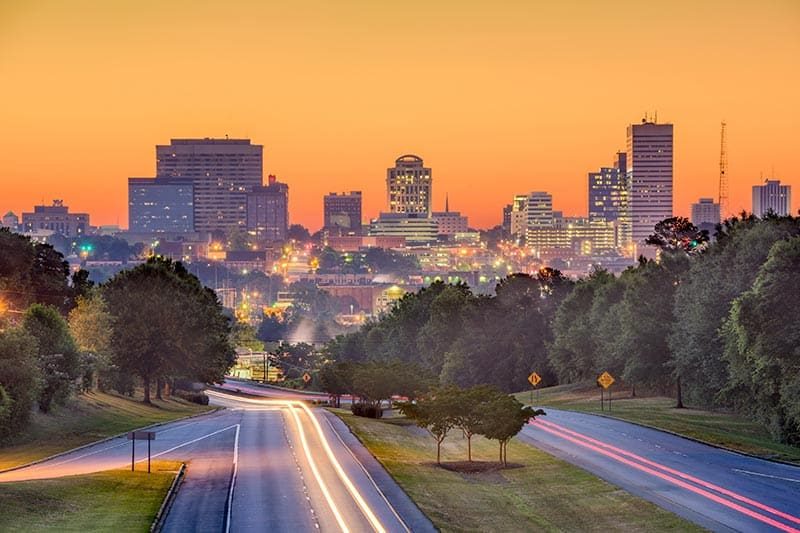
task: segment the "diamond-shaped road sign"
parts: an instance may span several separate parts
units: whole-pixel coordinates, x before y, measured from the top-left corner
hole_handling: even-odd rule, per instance
[[[305,383],[306,383],[310,382],[312,378],[310,374],[307,372],[303,374],[302,378]]]
[[[536,387],[541,381],[541,377],[535,372],[532,372],[528,377],[528,381],[530,382],[532,386]]]
[[[603,372],[597,379],[597,381],[604,389],[608,389],[616,380],[607,372]]]

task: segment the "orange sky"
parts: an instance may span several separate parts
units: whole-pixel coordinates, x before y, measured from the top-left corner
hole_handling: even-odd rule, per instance
[[[717,196],[720,120],[727,120],[732,208],[750,208],[750,186],[771,173],[794,188],[793,211],[800,205],[800,4],[796,0],[640,2],[538,1],[354,1],[176,0],[50,1],[3,0],[0,9],[0,212],[29,210],[34,203],[62,197],[72,210],[89,211],[95,224],[127,224],[126,177],[154,175],[156,145],[174,137],[245,136],[264,146],[264,169],[290,184],[291,219],[316,229],[322,221],[322,194],[332,190],[364,190],[364,216],[374,216],[385,204],[385,170],[401,153],[417,153],[433,168],[435,209],[442,209],[446,191],[452,207],[468,214],[474,227],[499,224],[502,206],[516,193],[547,189],[554,195],[554,206],[568,214],[586,213],[586,172],[611,163],[615,150],[624,148],[626,125],[657,109],[660,120],[675,123],[675,207],[684,216],[698,196]]]

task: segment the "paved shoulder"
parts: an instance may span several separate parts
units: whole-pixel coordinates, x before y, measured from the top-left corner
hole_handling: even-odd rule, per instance
[[[325,431],[332,434],[331,441],[341,443],[351,452],[392,507],[410,530],[415,532],[435,532],[436,528],[423,512],[417,506],[384,468],[380,463],[337,416],[325,410],[319,409],[317,413],[322,413],[324,421],[323,427]]]

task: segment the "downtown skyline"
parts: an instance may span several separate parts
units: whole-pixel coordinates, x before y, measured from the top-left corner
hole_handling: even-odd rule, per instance
[[[292,221],[315,229],[322,226],[321,197],[335,190],[362,190],[365,220],[384,209],[384,174],[387,163],[403,153],[419,154],[437,174],[431,208],[441,211],[447,193],[452,207],[470,217],[471,226],[484,228],[500,224],[502,208],[515,193],[547,190],[565,216],[587,213],[586,174],[611,163],[613,152],[625,149],[625,126],[657,111],[660,122],[675,123],[674,214],[689,216],[691,202],[717,195],[720,120],[727,121],[731,213],[750,208],[751,186],[771,177],[800,188],[800,155],[796,149],[797,106],[786,105],[799,81],[800,40],[795,31],[800,9],[790,1],[771,4],[677,3],[656,17],[654,8],[620,1],[617,9],[574,2],[556,6],[510,4],[499,10],[485,5],[412,5],[397,9],[352,2],[336,8],[314,4],[311,17],[299,8],[237,2],[232,5],[250,14],[243,22],[234,9],[198,6],[188,15],[190,24],[170,24],[181,5],[123,4],[69,10],[54,3],[33,8],[12,2],[1,7],[0,76],[15,81],[0,88],[3,195],[0,208],[17,212],[62,197],[75,211],[89,212],[95,224],[124,224],[127,219],[126,177],[154,175],[153,145],[182,137],[245,137],[264,145],[264,175],[273,174],[292,187]],[[379,30],[390,23],[414,33],[414,40]]]

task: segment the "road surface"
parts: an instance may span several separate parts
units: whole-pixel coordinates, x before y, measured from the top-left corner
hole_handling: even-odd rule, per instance
[[[434,531],[432,524],[336,417],[321,410],[311,410],[303,402],[273,398],[244,398],[209,390],[212,403],[226,408],[215,413],[158,427],[151,451],[153,458],[187,461],[186,476],[165,520],[164,531],[218,532],[223,531]],[[118,437],[30,467],[0,474],[0,482],[47,478],[89,473],[108,469],[129,467],[131,459],[131,442]],[[138,469],[146,459],[147,442],[136,442]]]
[[[635,495],[642,497],[699,525],[714,531],[779,531],[800,532],[800,468],[749,457],[719,449],[666,433],[624,422],[594,415],[547,409],[547,415],[530,422],[519,435],[522,440],[584,469]]]

